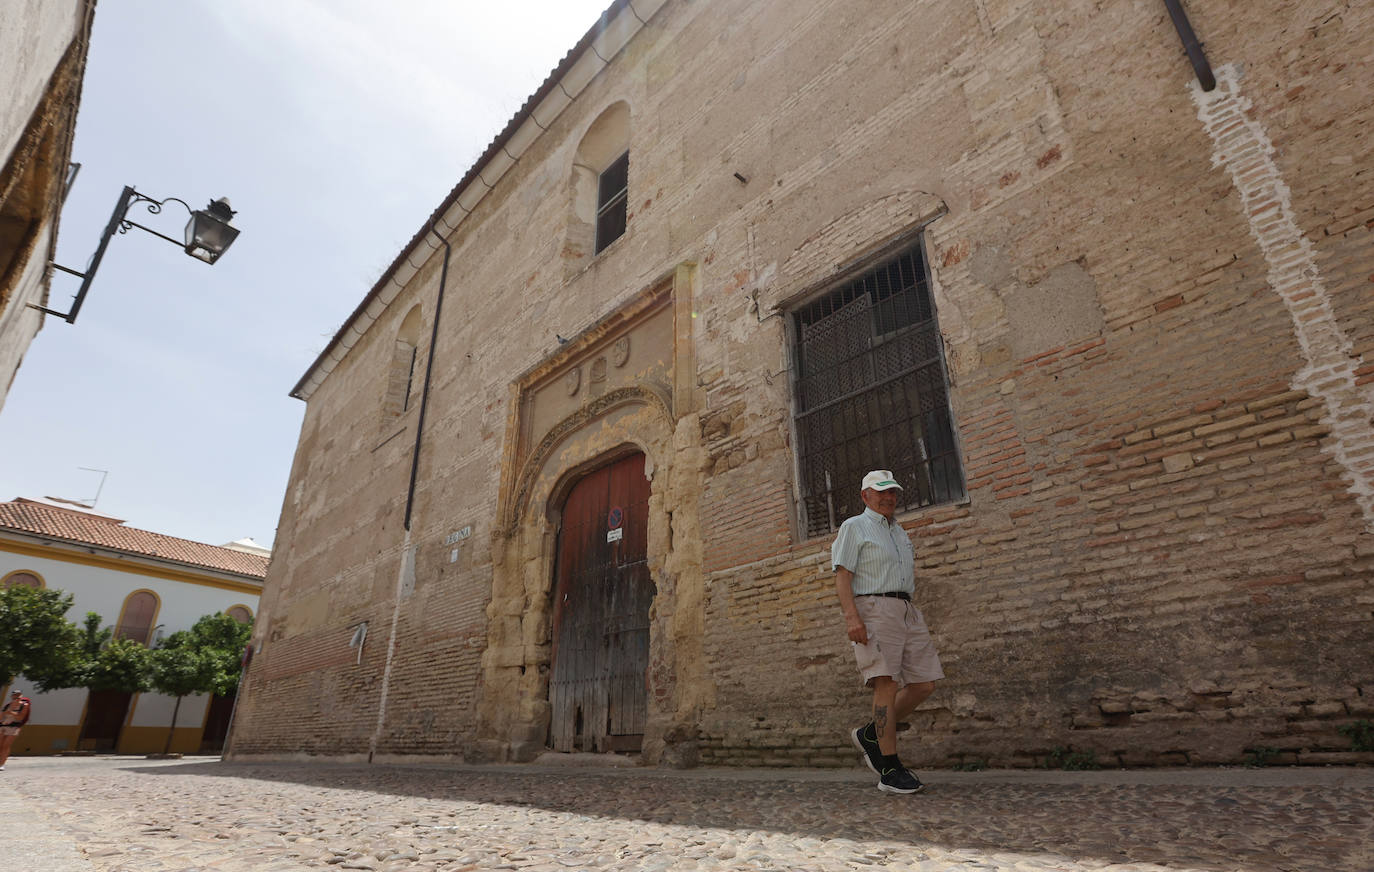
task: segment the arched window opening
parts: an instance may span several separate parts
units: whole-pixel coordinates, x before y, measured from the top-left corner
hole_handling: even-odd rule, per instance
[[[7,589],[17,585],[27,586],[36,589],[43,589],[45,585],[41,577],[35,573],[21,570],[11,573],[4,577],[3,583],[3,587]]]
[[[585,266],[588,258],[599,254],[625,233],[628,227],[630,144],[630,108],[624,101],[612,104],[588,127],[575,152],[570,181],[571,206],[566,240],[563,249],[567,273],[571,275]]]
[[[153,629],[153,624],[158,608],[158,599],[152,592],[144,590],[132,592],[125,600],[116,632],[114,637],[132,639],[144,645],[149,643]]]
[[[251,624],[253,621],[253,616],[251,611],[247,606],[241,605],[236,605],[226,610],[225,614],[242,624]]]
[[[418,353],[422,324],[421,307],[417,304],[409,310],[396,334],[384,401],[383,424],[388,423],[402,415],[415,404],[416,392]]]

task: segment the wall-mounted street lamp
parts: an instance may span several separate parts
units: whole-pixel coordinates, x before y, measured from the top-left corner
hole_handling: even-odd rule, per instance
[[[74,323],[110,240],[116,232],[125,233],[133,226],[183,248],[186,254],[210,264],[215,263],[229,247],[240,231],[229,224],[235,213],[225,198],[216,199],[203,210],[192,210],[187,203],[177,198],[153,199],[126,185],[121,194],[89,265],[84,273],[53,263],[53,268],[81,278],[82,282],[69,312],[64,313],[30,303],[31,307]],[[178,240],[128,219],[127,213],[136,203],[142,203],[150,214],[160,214],[166,202],[176,202],[186,208],[191,217],[184,230],[184,240]]]

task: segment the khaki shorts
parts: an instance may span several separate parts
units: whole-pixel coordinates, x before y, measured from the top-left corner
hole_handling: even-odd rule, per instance
[[[899,688],[911,684],[934,681],[945,678],[939,658],[920,610],[909,602],[897,598],[878,596],[855,596],[855,604],[867,630],[869,641],[865,646],[852,642],[858,667],[865,685],[875,677],[890,676],[896,680]]]

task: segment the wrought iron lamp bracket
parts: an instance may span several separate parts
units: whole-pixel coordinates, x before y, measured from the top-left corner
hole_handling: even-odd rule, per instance
[[[164,205],[170,202],[178,203],[187,210],[188,215],[194,215],[194,211],[185,201],[175,197],[170,197],[159,200],[149,197],[131,188],[131,197],[125,206],[123,215],[119,222],[118,232],[125,235],[131,227],[136,227],[153,235],[168,241],[180,247],[185,244],[180,241],[128,218],[128,212],[136,205],[142,204],[149,214],[157,215],[162,213]]]
[[[32,303],[27,304],[32,308],[64,319],[69,323],[74,323],[110,240],[116,232],[123,234],[134,227],[172,243],[183,249],[188,254],[211,263],[227,248],[238,230],[228,227],[232,232],[208,259],[193,251],[191,241],[181,241],[130,219],[127,214],[136,205],[141,205],[149,214],[159,215],[167,203],[174,202],[183,206],[194,221],[198,214],[185,201],[175,197],[170,197],[159,200],[143,194],[130,186],[125,186],[103,233],[97,248],[84,272],[65,267],[53,262],[48,263],[51,268],[79,277],[82,281],[69,312],[65,313]],[[235,214],[228,207],[226,200],[213,202],[205,211],[223,226]]]

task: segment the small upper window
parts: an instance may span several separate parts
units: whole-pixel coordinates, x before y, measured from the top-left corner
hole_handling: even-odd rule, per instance
[[[244,605],[236,605],[226,610],[225,614],[241,624],[251,624],[253,621],[252,612]]]
[[[382,425],[386,425],[409,410],[417,401],[416,381],[419,345],[422,324],[420,307],[418,303],[410,309],[404,318],[395,338],[383,404]]]
[[[626,102],[618,101],[605,108],[587,128],[570,160],[568,219],[566,232],[561,249],[565,278],[570,279],[627,232],[629,216],[630,108]]]
[[[7,588],[18,585],[26,586],[37,589],[40,589],[44,587],[43,581],[33,573],[25,571],[19,571],[10,574],[4,578],[3,587]]]
[[[595,243],[595,252],[599,253],[624,233],[627,221],[628,181],[629,154],[627,150],[598,176],[598,201]]]

